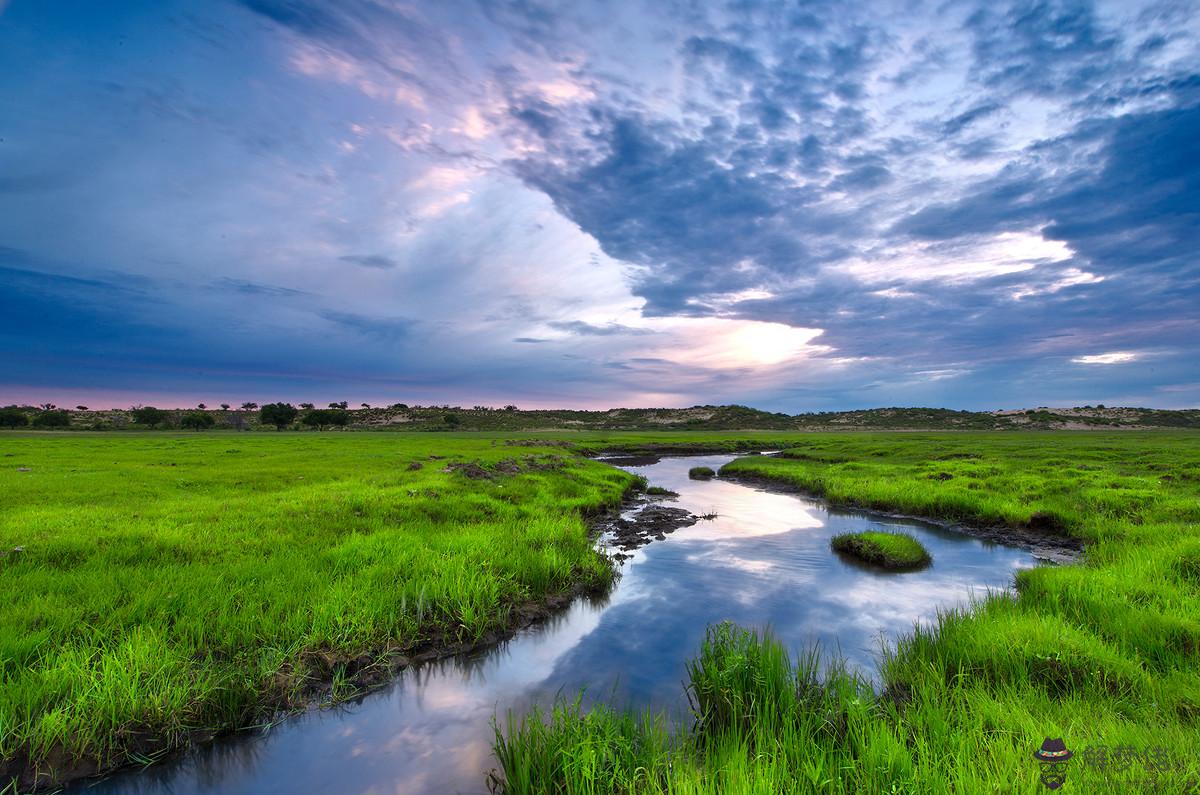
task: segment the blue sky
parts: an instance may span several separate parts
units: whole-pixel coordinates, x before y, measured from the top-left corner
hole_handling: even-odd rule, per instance
[[[0,400],[114,405],[289,400],[595,407],[741,403],[787,412],[898,405],[992,408],[1095,403],[1181,407],[1200,403],[1200,11],[1190,2],[662,2],[283,0],[0,1]]]

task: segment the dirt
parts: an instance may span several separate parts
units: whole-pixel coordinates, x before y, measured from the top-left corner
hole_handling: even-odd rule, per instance
[[[528,472],[549,471],[562,469],[566,462],[562,456],[552,454],[543,456],[527,455],[520,459],[510,458],[501,460],[486,466],[477,461],[449,463],[440,471],[447,474],[460,473],[471,480],[491,480],[500,475],[514,475]]]
[[[824,500],[831,508],[890,518],[914,520],[933,525],[978,538],[1028,550],[1037,559],[1058,564],[1070,564],[1078,561],[1082,556],[1085,546],[1083,540],[1056,533],[1054,529],[1062,527],[1054,516],[1034,514],[1027,527],[973,525],[957,522],[882,510],[864,508],[857,505],[832,502],[820,495],[766,478],[722,472],[722,479],[757,488],[771,493],[796,494]]]
[[[684,509],[660,505],[650,502],[632,514],[611,516],[597,524],[598,529],[610,536],[615,547],[624,552],[641,547],[655,540],[662,540],[669,534],[680,528],[690,526],[697,522],[702,518]],[[645,497],[640,499],[644,502],[649,502]],[[621,555],[620,560],[629,556]]]

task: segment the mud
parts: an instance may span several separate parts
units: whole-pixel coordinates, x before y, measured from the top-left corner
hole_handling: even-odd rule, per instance
[[[684,509],[659,505],[643,497],[638,500],[643,505],[636,512],[607,517],[596,525],[611,541],[612,545],[623,552],[627,552],[636,549],[656,540],[663,540],[669,534],[681,528],[691,526],[702,518]],[[619,555],[617,559],[624,559],[629,556]]]

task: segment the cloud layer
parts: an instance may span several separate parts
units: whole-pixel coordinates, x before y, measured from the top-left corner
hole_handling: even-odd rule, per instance
[[[0,388],[13,399],[84,394],[120,402],[132,395],[508,403],[588,406],[740,402],[786,411],[920,403],[972,408],[1064,403],[1195,405],[1200,399],[1200,264],[1200,35],[1194,6],[1172,2],[869,3],[846,7],[761,1],[720,5],[515,2],[386,4],[365,0],[228,0],[198,9],[180,1],[101,14],[84,3],[65,14],[20,0],[0,11],[0,77],[8,122],[0,139],[0,338],[10,355]]]

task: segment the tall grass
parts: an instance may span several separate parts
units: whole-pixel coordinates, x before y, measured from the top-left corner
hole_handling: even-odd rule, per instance
[[[636,760],[650,785],[613,792],[728,793],[1044,793],[1032,755],[1045,737],[1062,737],[1076,754],[1069,767],[1066,790],[1093,793],[1200,792],[1200,436],[1183,433],[1058,434],[816,434],[795,440],[780,458],[744,457],[722,468],[722,476],[762,477],[825,496],[833,502],[983,524],[999,524],[1073,536],[1088,541],[1084,562],[1068,567],[1040,567],[1019,572],[1016,595],[980,599],[971,609],[948,612],[885,650],[879,687],[874,691],[836,667],[820,678],[811,651],[792,663],[774,640],[728,626],[713,628],[690,669],[688,688],[695,711],[695,726],[681,727],[673,740]],[[554,746],[555,731],[573,732],[581,744],[595,723],[627,719],[602,707],[591,713],[563,713],[538,744],[528,744],[518,729],[500,737],[510,760]],[[511,780],[509,793],[573,792],[568,770],[538,782]],[[1089,764],[1100,745],[1127,754],[1122,766]]]
[[[0,551],[24,550],[0,559],[0,775],[37,769],[51,779],[74,761],[89,760],[102,767],[185,743],[194,735],[252,725],[278,709],[305,703],[317,683],[335,681],[344,695],[364,671],[381,670],[395,652],[472,642],[508,626],[514,607],[582,586],[604,586],[613,570],[588,539],[583,514],[617,503],[632,477],[609,467],[577,458],[550,459],[563,451],[504,447],[493,440],[445,436],[243,434],[238,436],[150,435],[47,437],[0,436]],[[476,480],[442,470],[448,463],[478,461],[486,469],[513,457],[526,471]],[[528,454],[550,469],[524,467]]]

